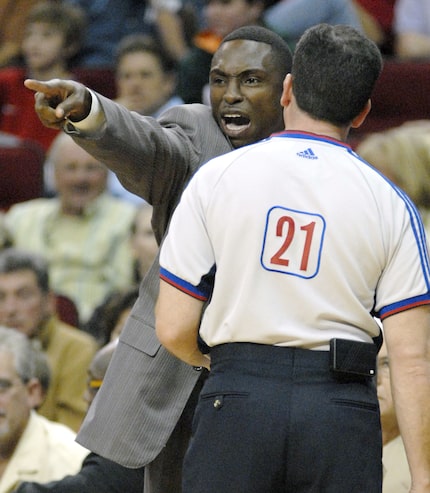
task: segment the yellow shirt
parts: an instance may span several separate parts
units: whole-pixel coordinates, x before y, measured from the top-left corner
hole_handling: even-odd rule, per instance
[[[16,204],[4,215],[14,246],[27,249],[44,255],[49,260],[50,272],[50,283],[53,291],[64,294],[73,300],[77,306],[81,321],[87,321],[95,307],[102,302],[106,295],[113,290],[125,288],[133,282],[133,260],[129,242],[130,230],[136,210],[136,206],[105,193],[100,196],[90,205],[82,216],[64,215],[60,209],[60,202],[58,198],[36,199]]]
[[[3,474],[0,478],[0,493],[8,493],[13,491],[21,481],[30,481],[42,483],[60,479],[69,474],[76,474],[80,469],[84,459],[90,452],[75,441],[75,433],[64,425],[52,422],[32,411],[26,428]]]

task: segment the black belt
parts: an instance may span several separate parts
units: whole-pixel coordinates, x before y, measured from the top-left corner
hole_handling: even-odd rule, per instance
[[[215,346],[209,349],[212,357],[233,358],[239,356],[246,359],[265,358],[275,364],[282,364],[289,359],[299,359],[303,356],[307,364],[316,367],[329,369],[338,377],[344,376],[373,377],[376,373],[376,367],[378,347],[375,343],[368,343],[343,339],[330,339],[330,351],[309,350],[301,348],[249,343],[228,343]]]

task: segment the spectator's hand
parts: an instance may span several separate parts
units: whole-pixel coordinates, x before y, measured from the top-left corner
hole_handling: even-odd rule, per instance
[[[68,80],[54,79],[47,81],[40,81],[32,79],[27,79],[24,83],[25,87],[36,92],[35,97],[35,110],[44,126],[58,129],[62,128],[67,118],[75,122],[80,121],[88,116],[90,112],[92,99],[90,91],[82,84],[75,81]]]

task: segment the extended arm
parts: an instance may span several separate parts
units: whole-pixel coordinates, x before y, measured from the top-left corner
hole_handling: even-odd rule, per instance
[[[193,366],[201,366],[209,368],[210,364],[210,360],[208,356],[202,354],[198,347],[198,331],[204,302],[186,294],[161,279],[159,295],[155,310],[156,320],[156,333],[160,341],[166,348],[170,352],[183,361]]]
[[[193,146],[187,129],[183,129],[181,124],[176,124],[174,117],[170,122],[170,128],[166,129],[154,119],[131,112],[121,105],[91,91],[82,84],[75,81],[56,79],[48,81],[40,81],[29,79],[24,82],[26,87],[36,92],[35,97],[35,109],[42,123],[47,127],[67,130],[78,144],[97,159],[105,164],[116,174],[123,185],[130,191],[143,198],[154,206],[171,196],[171,190],[175,187],[182,189],[189,174],[189,168],[196,160],[196,156],[190,153]]]
[[[154,211],[154,216],[158,216],[161,231],[156,233],[159,241],[164,232],[169,217],[186,183],[197,168],[212,158],[231,150],[231,144],[219,129],[209,107],[198,104],[176,106],[166,111],[158,120],[140,115],[96,93],[102,117],[93,114],[100,126],[99,130],[88,135],[84,131],[72,135],[76,143],[115,172],[123,185],[130,191],[143,198],[155,207],[160,206],[162,211]],[[44,125],[56,128],[63,128],[66,116],[74,122],[83,120],[91,113],[92,93],[84,86],[78,82],[55,79],[47,82],[31,80],[25,82],[26,87],[36,92],[36,112]]]
[[[393,394],[398,422],[406,450],[412,478],[412,487],[411,492],[418,493],[430,492],[430,346],[430,307],[427,305],[402,312],[391,316],[384,320],[383,324],[389,359]]]

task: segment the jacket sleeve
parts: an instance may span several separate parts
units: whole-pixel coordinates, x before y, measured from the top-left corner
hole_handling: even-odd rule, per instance
[[[158,241],[162,238],[169,218],[181,194],[189,179],[200,166],[214,157],[232,150],[231,144],[221,131],[212,115],[211,108],[202,104],[189,104],[175,106],[167,110],[157,119],[133,112],[101,95],[97,94],[102,109],[105,115],[105,122],[97,133],[87,136],[83,133],[70,134],[82,148],[102,162],[112,170],[126,189],[147,201],[154,207],[153,227]]]
[[[88,152],[108,166],[118,177],[125,188],[143,198],[152,205],[158,205],[166,193],[166,187],[179,181],[189,174],[191,168],[201,161],[201,148],[203,144],[201,137],[202,129],[210,125],[216,126],[209,109],[203,105],[181,105],[168,109],[159,120],[133,112],[103,96],[97,94],[102,109],[105,115],[105,123],[99,132],[88,136],[80,132],[71,134],[75,141]],[[165,184],[157,188],[158,183]]]

